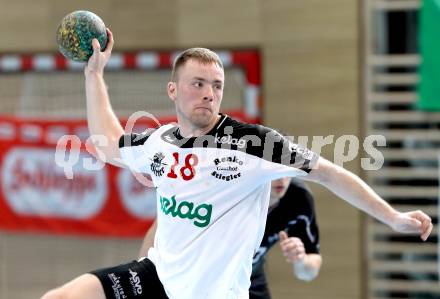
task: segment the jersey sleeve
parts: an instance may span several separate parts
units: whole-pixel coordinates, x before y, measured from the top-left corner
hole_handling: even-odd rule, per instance
[[[296,187],[291,185],[288,191],[286,200],[288,201],[288,208],[293,214],[293,218],[288,224],[287,232],[290,237],[295,237],[300,238],[304,245],[306,253],[320,253],[319,240],[319,230],[316,218],[313,195],[306,187]]]
[[[258,129],[258,133],[262,142],[259,146],[254,147],[251,145],[248,149],[250,153],[260,157],[262,162],[260,165],[266,179],[272,180],[288,176],[293,177],[306,175],[316,166],[319,156],[305,147],[290,141],[290,140],[276,131],[267,127],[259,126]]]
[[[153,129],[155,130],[150,130],[141,134],[134,133],[130,134],[125,134],[120,137],[119,142],[119,147],[121,159],[124,164],[133,171],[141,173],[149,173],[148,165],[152,162],[148,160],[149,158],[149,153],[147,143],[151,137],[151,135],[157,130]]]

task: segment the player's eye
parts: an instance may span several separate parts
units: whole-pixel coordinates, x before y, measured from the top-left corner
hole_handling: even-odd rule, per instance
[[[199,81],[197,81],[192,84],[196,87],[202,87],[203,85],[203,83]]]

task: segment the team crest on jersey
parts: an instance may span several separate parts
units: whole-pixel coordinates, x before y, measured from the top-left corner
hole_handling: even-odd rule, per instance
[[[159,152],[155,154],[150,165],[151,170],[155,175],[159,177],[163,175],[165,170],[165,166],[168,165],[162,161],[165,157],[163,153]]]
[[[215,170],[210,174],[218,179],[226,181],[230,181],[241,177],[240,167],[243,165],[243,161],[239,160],[236,156],[231,156],[227,157],[217,158],[214,161],[215,166]]]

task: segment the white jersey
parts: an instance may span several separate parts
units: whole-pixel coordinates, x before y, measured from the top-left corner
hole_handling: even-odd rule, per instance
[[[120,141],[121,158],[134,171],[149,174],[157,190],[157,228],[154,243],[148,254],[148,258],[155,264],[158,275],[170,299],[227,299],[248,298],[253,256],[261,241],[264,231],[270,191],[271,180],[287,176],[300,176],[308,173],[318,158],[315,154],[290,142],[275,131],[258,125],[243,124],[223,114],[216,126],[206,135],[196,138],[183,138],[175,126],[165,125],[144,135],[125,135]]]

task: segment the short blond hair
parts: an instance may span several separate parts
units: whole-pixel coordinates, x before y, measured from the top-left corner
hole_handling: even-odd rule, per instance
[[[180,53],[176,58],[173,64],[173,67],[171,75],[171,80],[176,82],[176,77],[178,69],[184,65],[189,60],[193,59],[203,64],[208,64],[215,63],[223,69],[223,65],[218,55],[214,52],[209,49],[205,48],[190,48]]]

